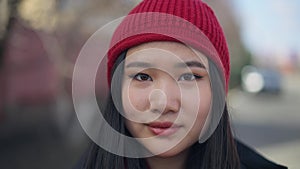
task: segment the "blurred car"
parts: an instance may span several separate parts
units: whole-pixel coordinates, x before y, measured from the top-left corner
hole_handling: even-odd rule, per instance
[[[245,66],[242,70],[242,86],[243,90],[244,90],[251,93],[259,93],[263,92],[270,93],[278,94],[280,93],[282,89],[281,80],[281,73],[273,69],[265,68],[257,68],[253,66]]]

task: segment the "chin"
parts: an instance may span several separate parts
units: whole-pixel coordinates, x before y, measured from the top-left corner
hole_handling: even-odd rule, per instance
[[[176,151],[170,150],[161,154],[156,155],[156,157],[165,158],[167,158],[175,156],[181,153],[179,152],[181,151]]]
[[[158,153],[156,152],[161,152],[161,149],[152,151],[149,151],[153,153],[155,157],[165,158],[169,158],[180,154],[183,152],[185,152],[186,149],[184,149],[180,147],[174,146],[176,147],[174,147],[169,150],[162,153]]]

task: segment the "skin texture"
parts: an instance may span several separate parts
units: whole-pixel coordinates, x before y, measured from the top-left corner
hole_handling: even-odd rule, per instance
[[[180,43],[174,42],[150,42],[129,49],[125,58],[124,75],[122,87],[122,99],[126,126],[133,137],[142,139],[138,139],[154,156],[147,159],[149,164],[152,169],[159,168],[183,168],[190,146],[197,142],[202,129],[210,109],[212,96],[208,69],[208,61],[205,56]],[[150,126],[154,122],[169,122],[173,124],[170,130],[166,131],[161,134],[154,133]]]

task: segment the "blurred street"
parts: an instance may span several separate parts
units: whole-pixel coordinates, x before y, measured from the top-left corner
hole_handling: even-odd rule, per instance
[[[278,94],[263,93],[255,94],[246,93],[236,89],[230,92],[229,97],[229,104],[231,108],[231,117],[234,124],[234,132],[236,136],[249,145],[253,146],[259,152],[264,155],[269,159],[280,164],[288,166],[290,169],[294,169],[298,168],[300,164],[299,160],[300,156],[300,92],[299,88],[300,84],[300,76],[295,74],[293,75],[288,75],[283,77],[282,82],[282,92]]]
[[[57,123],[55,123],[49,114],[53,113],[44,107],[39,109],[29,109],[18,112],[19,118],[17,119],[11,119],[4,122],[0,125],[0,159],[1,169],[69,169],[73,168],[88,145],[86,136],[80,126],[78,121],[75,116],[72,123],[68,126],[68,130],[64,130],[58,127]]]

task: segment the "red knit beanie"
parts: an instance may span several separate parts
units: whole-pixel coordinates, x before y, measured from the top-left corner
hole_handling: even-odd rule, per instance
[[[200,0],[144,0],[128,14],[114,32],[108,53],[108,68],[107,72],[109,84],[111,83],[111,74],[112,68],[117,58],[123,51],[140,44],[153,41],[174,41],[186,44],[200,51],[213,60],[222,72],[225,82],[225,89],[227,92],[230,72],[230,61],[228,49],[225,37],[222,29],[214,13],[209,6]]]

